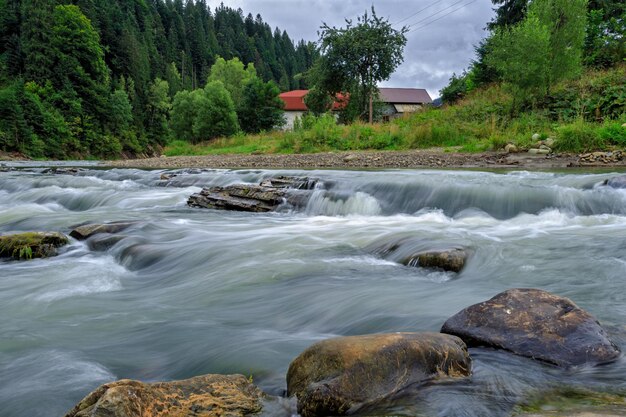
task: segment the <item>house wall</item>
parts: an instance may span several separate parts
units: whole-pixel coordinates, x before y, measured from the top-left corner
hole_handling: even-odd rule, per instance
[[[283,130],[293,130],[296,117],[300,117],[300,118],[304,115],[305,111],[285,111],[284,114],[286,122],[283,126]]]

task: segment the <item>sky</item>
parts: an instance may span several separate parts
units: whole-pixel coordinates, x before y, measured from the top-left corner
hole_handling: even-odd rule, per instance
[[[467,68],[474,55],[474,46],[487,34],[484,29],[493,16],[493,6],[490,0],[333,0],[223,0],[225,5],[236,9],[241,8],[246,16],[248,13],[259,14],[273,28],[277,27],[286,31],[293,40],[317,41],[319,28],[323,21],[331,26],[345,26],[345,18],[355,19],[374,6],[378,15],[387,19],[394,27],[399,28],[405,25],[412,29],[407,35],[408,40],[404,53],[404,62],[390,79],[380,86],[387,87],[426,88],[433,99],[439,96],[439,90],[445,86],[453,73],[460,73]],[[214,9],[222,0],[209,0],[208,4]]]

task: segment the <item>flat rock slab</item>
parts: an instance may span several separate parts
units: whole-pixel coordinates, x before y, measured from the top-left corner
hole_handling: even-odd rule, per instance
[[[303,417],[344,415],[352,413],[363,406],[377,402],[400,392],[409,386],[444,377],[456,378],[469,376],[471,372],[471,360],[464,343],[457,337],[436,333],[394,333],[344,337],[319,342],[310,347],[297,357],[290,365],[287,376],[288,396],[296,396],[298,401],[298,411]]]
[[[69,239],[64,234],[56,232],[28,232],[24,233],[0,236],[0,258],[12,258],[16,260],[26,260],[36,258],[45,258],[58,255],[57,249],[69,243]]]
[[[571,300],[536,289],[512,289],[499,294],[487,301],[468,307],[446,321],[440,332],[458,336],[469,346],[485,346],[508,350],[516,354],[536,359],[560,366],[568,366],[603,363],[617,359],[620,354],[618,347],[609,339],[605,331],[591,315],[574,304]]]
[[[124,380],[102,385],[86,397],[69,412],[64,417],[239,417],[255,415],[261,411],[264,394],[242,375],[204,375],[185,380],[147,384],[138,381]]]
[[[315,187],[317,180],[304,177],[281,177],[265,179],[260,185],[248,184],[236,184],[225,187],[215,187],[205,188],[199,193],[191,195],[187,202],[190,207],[250,212],[267,212],[274,211],[283,206],[294,207],[303,207],[310,197],[310,191]]]

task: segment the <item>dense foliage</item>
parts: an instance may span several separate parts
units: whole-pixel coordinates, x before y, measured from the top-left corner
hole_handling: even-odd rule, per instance
[[[237,65],[249,64],[262,82],[272,81],[283,90],[306,87],[302,78],[296,76],[310,68],[318,53],[314,44],[302,42],[295,44],[284,31],[273,30],[259,15],[255,17],[222,5],[213,11],[207,7],[206,1],[160,0],[0,0],[0,150],[22,152],[32,156],[57,158],[118,156],[122,152],[131,154],[152,153],[170,139],[169,114],[178,91],[203,89],[214,65]],[[237,103],[243,101],[243,82],[232,98]]]
[[[560,79],[575,78],[581,71],[581,66],[588,68],[609,68],[623,62],[626,55],[626,2],[619,0],[591,0],[587,1],[541,0],[491,0],[498,6],[495,17],[489,25],[491,32],[476,48],[476,58],[461,76],[454,75],[447,86],[441,92],[444,102],[453,103],[474,89],[498,81],[512,81],[512,77],[519,79],[510,84],[520,92],[532,94],[524,104],[532,103],[540,90],[546,92]],[[530,73],[526,75],[522,73],[526,64]]]

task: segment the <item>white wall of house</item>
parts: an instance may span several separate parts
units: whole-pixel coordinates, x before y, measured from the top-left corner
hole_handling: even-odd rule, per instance
[[[296,117],[302,118],[305,112],[303,111],[285,111],[284,114],[286,122],[283,126],[283,130],[293,130]]]

